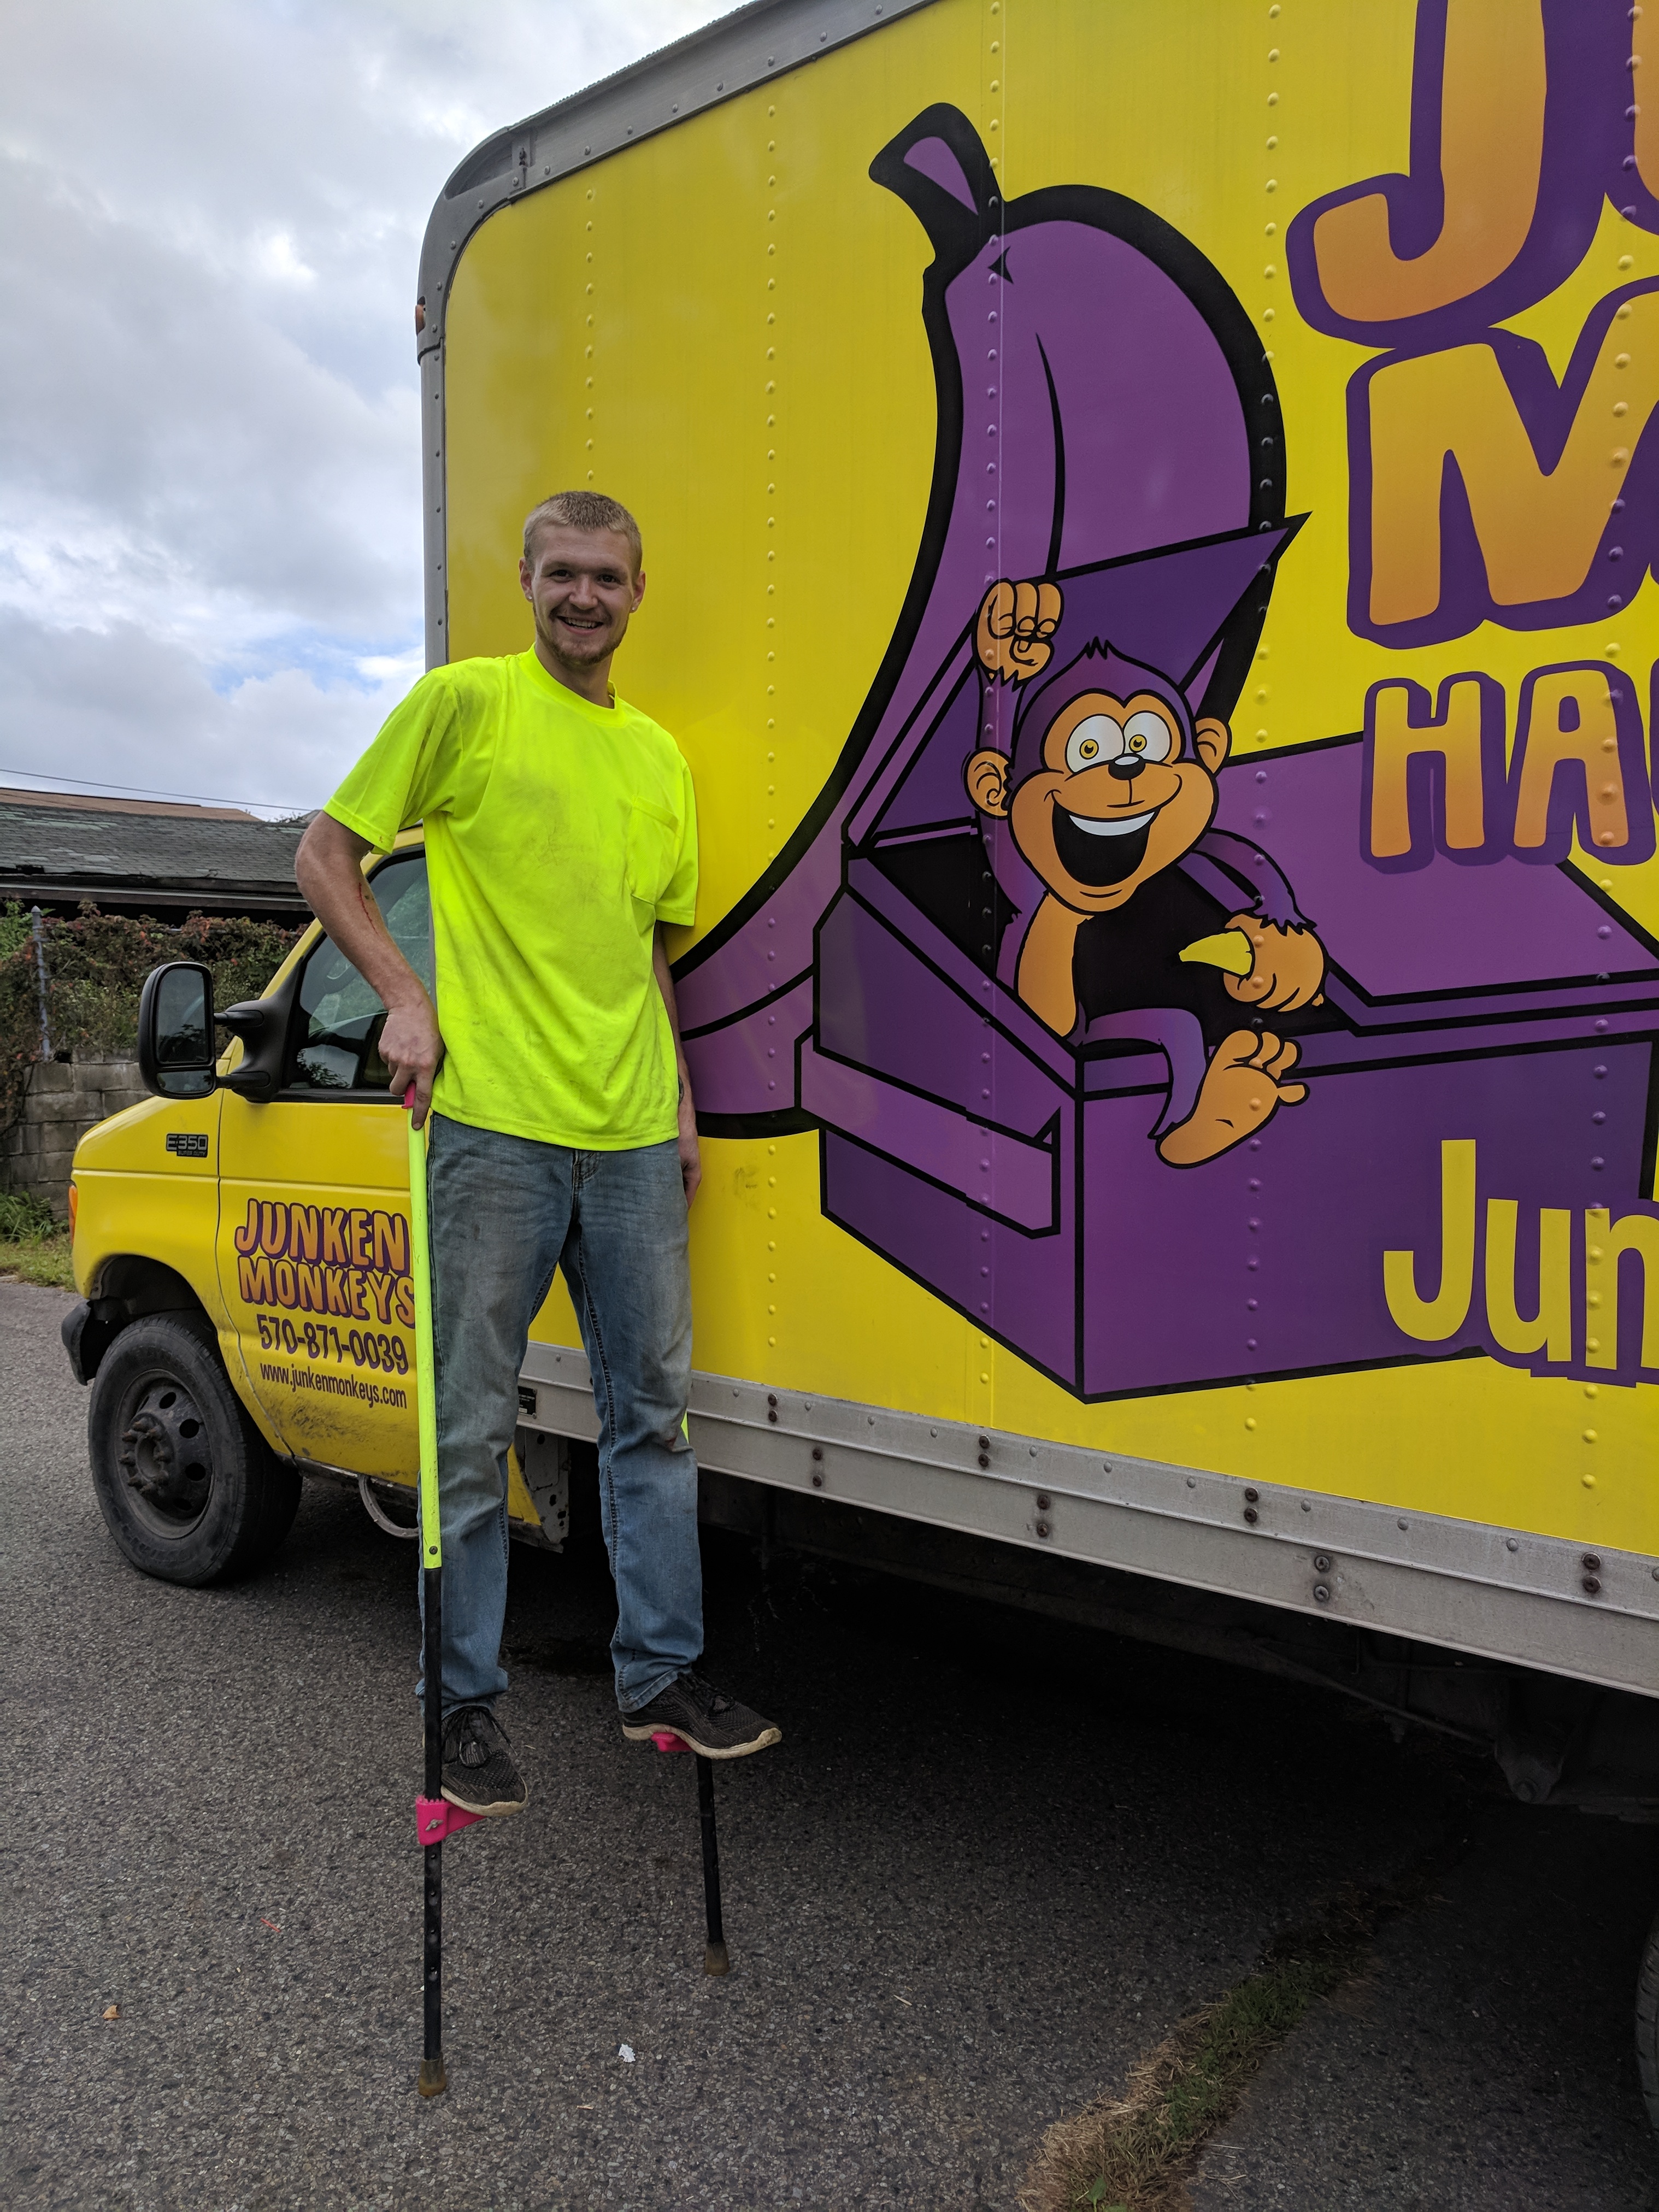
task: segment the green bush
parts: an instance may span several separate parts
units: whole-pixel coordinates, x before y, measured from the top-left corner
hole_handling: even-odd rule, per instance
[[[38,1199],[17,1193],[0,1193],[0,1277],[67,1291],[74,1288],[71,1241],[65,1225],[54,1220],[48,1207]]]
[[[0,1129],[10,1124],[21,1103],[31,1064],[40,1056],[40,1006],[35,963],[26,931],[23,947],[0,954]],[[0,927],[6,927],[13,919],[9,914],[0,919]]]
[[[137,1002],[144,979],[156,964],[179,958],[200,960],[211,972],[216,1006],[259,995],[301,933],[271,922],[192,914],[179,926],[103,913],[85,902],[74,921],[46,919],[42,930],[47,976],[46,1017],[54,1055],[85,1060],[123,1056],[136,1048]],[[29,915],[12,901],[0,917],[0,1127],[19,1112],[31,1065],[41,1056],[39,974]]]
[[[0,1243],[20,1245],[38,1245],[62,1233],[63,1224],[54,1218],[47,1204],[37,1198],[23,1193],[0,1192]]]
[[[28,941],[32,927],[31,918],[16,900],[7,901],[0,915],[0,960],[8,957]]]

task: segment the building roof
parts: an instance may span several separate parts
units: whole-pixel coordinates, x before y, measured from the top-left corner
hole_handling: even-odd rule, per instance
[[[294,857],[306,822],[269,823],[234,808],[0,789],[0,899],[67,908],[88,899],[108,909],[182,915],[191,910],[302,917],[309,912],[294,882]]]
[[[261,819],[243,807],[178,802],[145,797],[124,797],[90,793],[70,793],[20,787],[0,787],[0,805],[36,806],[58,811],[81,810],[243,821]]]

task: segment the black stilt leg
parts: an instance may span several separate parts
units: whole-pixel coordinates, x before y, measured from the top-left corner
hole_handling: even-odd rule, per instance
[[[437,2096],[447,2087],[442,2047],[441,1841],[423,1849],[424,1885],[423,1982],[424,2044],[417,2085],[422,2097]],[[424,1794],[427,1801],[441,1800],[442,1785],[441,1642],[441,1567],[423,1571],[424,1649],[423,1686],[425,1772]]]
[[[696,1758],[705,1893],[707,1936],[705,1973],[721,1977],[731,1970],[723,1930],[712,1761],[698,1754]]]
[[[408,1132],[410,1267],[415,1301],[416,1369],[420,1462],[420,1545],[422,1562],[424,1793],[416,1804],[416,1822],[423,1863],[423,2054],[416,2084],[422,2097],[436,2097],[447,2087],[442,2043],[442,1843],[446,1835],[473,1823],[478,1816],[448,1805],[442,1796],[442,1563],[426,1135],[415,1124],[416,1086],[410,1083],[403,1103],[411,1111]]]

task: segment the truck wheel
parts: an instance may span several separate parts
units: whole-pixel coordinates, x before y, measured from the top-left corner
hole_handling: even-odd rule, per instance
[[[1649,1933],[1638,1976],[1636,2010],[1637,2045],[1641,2085],[1650,2123],[1659,2131],[1659,1917],[1656,1919]]]
[[[182,1312],[145,1316],[121,1331],[103,1357],[93,1388],[88,1424],[91,1466],[100,1510],[115,1540],[131,1564],[150,1576],[192,1587],[228,1578],[263,1563],[281,1544],[297,1510],[302,1478],[275,1458],[231,1387],[206,1321]]]

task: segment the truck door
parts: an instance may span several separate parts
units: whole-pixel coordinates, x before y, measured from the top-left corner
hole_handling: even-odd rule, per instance
[[[281,1450],[353,1472],[413,1480],[418,1468],[405,1116],[387,1090],[388,1073],[377,1048],[386,1010],[365,978],[325,934],[305,954],[292,1007],[280,1093],[269,1103],[223,1093],[217,1269],[250,1390]],[[425,853],[418,848],[392,854],[373,873],[374,891],[394,939],[430,989],[433,982]]]

